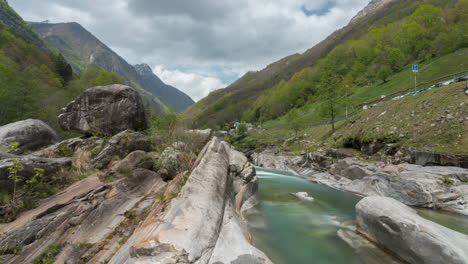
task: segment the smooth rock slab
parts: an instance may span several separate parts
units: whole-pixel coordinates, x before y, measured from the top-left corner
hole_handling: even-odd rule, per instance
[[[397,255],[409,263],[418,263],[437,264],[441,263],[462,264],[468,263],[468,236],[457,232],[420,217],[414,210],[391,198],[381,197],[366,197],[359,202],[356,206],[358,231],[374,242]]]
[[[64,130],[71,130],[86,134],[100,133],[113,135],[128,129],[139,130],[147,127],[147,121],[144,104],[139,94],[135,90],[128,86],[115,84],[116,85],[92,87],[87,90],[75,100],[69,103],[66,108],[62,109],[61,113],[58,117],[60,124]]]
[[[55,131],[43,121],[39,120],[28,119],[28,120],[19,121],[17,122],[8,124],[0,127],[0,152],[4,152],[8,150],[10,144],[16,142],[20,144],[19,150],[13,154],[19,154],[27,150],[34,150],[47,145],[57,142],[59,138]]]

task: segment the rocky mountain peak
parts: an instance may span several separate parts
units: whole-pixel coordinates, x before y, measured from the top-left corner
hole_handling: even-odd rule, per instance
[[[362,17],[363,17],[383,7],[392,2],[396,1],[398,0],[371,0],[365,8],[358,12],[358,14],[354,17],[352,18],[351,23]]]
[[[134,65],[135,70],[139,73],[138,74],[143,76],[146,75],[154,74],[151,67],[147,64],[145,63],[140,64]]]

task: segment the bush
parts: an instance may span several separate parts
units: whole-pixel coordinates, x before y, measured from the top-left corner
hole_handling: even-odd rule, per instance
[[[245,123],[241,123],[237,126],[236,131],[237,135],[244,136],[247,134],[248,130],[248,128],[246,124]]]

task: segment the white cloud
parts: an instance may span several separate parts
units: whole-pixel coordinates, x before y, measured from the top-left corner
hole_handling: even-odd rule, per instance
[[[165,69],[162,65],[157,65],[153,70],[156,75],[159,76],[162,81],[181,90],[190,96],[193,100],[198,101],[209,94],[212,91],[222,88],[226,87],[227,85],[217,78],[200,75],[201,74],[183,72],[178,70],[173,70],[173,71]]]
[[[203,96],[216,85],[220,86],[233,80],[233,73],[241,74],[250,70],[258,70],[281,58],[294,53],[300,53],[313,46],[337,29],[345,25],[370,0],[250,0],[199,0],[195,1],[181,0],[45,0],[38,1],[23,0],[13,0],[9,3],[28,20],[44,20],[49,19],[53,22],[58,22],[74,20],[84,26],[110,47],[117,51],[122,51],[121,55],[132,64],[145,62],[151,65],[160,65],[162,71],[167,77],[160,77],[174,86],[183,90],[189,89],[191,96],[196,99]],[[321,9],[331,3],[333,7],[322,15],[306,16],[302,10],[303,6],[308,10]],[[206,85],[210,87],[200,87]]]

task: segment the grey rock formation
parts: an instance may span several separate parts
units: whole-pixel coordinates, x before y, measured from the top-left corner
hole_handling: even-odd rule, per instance
[[[357,20],[362,17],[364,17],[373,12],[374,12],[379,9],[384,7],[388,4],[397,0],[373,0],[369,2],[369,3],[363,10],[359,11],[357,15],[356,16],[352,18],[351,23],[355,22]]]
[[[47,145],[57,142],[59,138],[55,131],[43,121],[29,119],[5,125],[0,127],[0,152],[4,152],[8,150],[10,144],[16,142],[20,144],[19,149],[20,150],[13,154],[19,154],[27,150],[34,150]]]
[[[380,196],[393,198],[407,205],[435,209],[439,209],[468,215],[468,170],[457,167],[451,167],[433,166],[425,167],[417,165],[406,164],[396,165],[374,164],[358,161],[348,158],[336,162],[330,157],[321,153],[307,153],[303,158],[290,156],[282,154],[277,155],[268,151],[251,155],[255,164],[261,166],[272,169],[277,169],[305,177],[311,181],[337,189],[351,192],[361,196]],[[330,173],[323,171],[327,168]]]
[[[464,168],[468,168],[468,155],[448,155],[426,151],[410,150],[409,154],[411,157],[411,163],[418,165],[427,166],[455,166]]]
[[[8,177],[9,177],[9,171],[8,169],[14,165],[13,160],[16,160],[21,163],[24,169],[17,174],[26,180],[35,175],[35,169],[38,168],[43,169],[45,174],[51,174],[56,172],[61,169],[67,169],[71,167],[72,163],[71,159],[65,158],[57,158],[53,159],[49,158],[44,158],[32,156],[10,156],[10,158],[0,160],[0,191],[4,191],[12,186],[11,181]]]
[[[153,162],[149,155],[143,151],[140,150],[129,153],[123,160],[119,161],[111,166],[111,172],[125,176],[129,174],[134,170],[138,168],[149,169],[153,168]]]
[[[397,255],[409,263],[423,263],[434,264],[443,263],[464,264],[468,263],[468,236],[449,229],[418,216],[414,210],[395,200],[390,198],[380,197],[366,197],[359,202],[356,206],[358,231],[374,242]]]
[[[66,130],[76,131],[85,134],[101,133],[113,135],[128,129],[139,130],[147,127],[147,120],[142,99],[138,93],[130,87],[122,85],[112,85],[108,86],[100,86],[87,89],[86,91],[75,100],[68,104],[66,108],[62,109],[61,113],[58,118],[61,126]]]
[[[118,134],[114,136],[108,141],[104,147],[96,157],[92,161],[95,167],[100,168],[106,168],[115,156],[123,158],[132,152],[138,150],[147,151],[151,151],[151,143],[148,137],[138,132],[123,131]]]
[[[102,263],[107,258],[105,254],[112,254],[112,250],[117,249],[120,241],[125,236],[118,231],[122,223],[129,219],[127,212],[133,208],[139,208],[146,205],[145,201],[146,197],[154,197],[157,191],[166,186],[165,182],[152,171],[138,169],[126,178],[107,185],[103,183],[95,176],[91,176],[73,185],[47,200],[39,208],[26,212],[13,222],[6,224],[0,224],[0,248],[5,252],[17,252],[13,259],[5,261],[13,264],[30,263],[43,253],[47,247],[53,243],[59,244],[66,240],[60,253],[55,259],[56,263],[81,263],[85,258],[87,263]],[[104,245],[113,246],[110,248],[102,247]]]
[[[333,174],[342,176],[352,180],[359,179],[372,175],[376,170],[375,166],[368,164],[357,162],[350,158],[345,158],[347,159],[343,159],[332,165],[329,171]]]
[[[143,223],[128,241],[109,263],[196,263],[200,264],[217,263],[271,263],[265,255],[250,244],[245,234],[246,231],[242,214],[243,206],[247,200],[254,199],[257,184],[256,177],[247,182],[242,176],[243,172],[251,167],[245,156],[234,150],[226,143],[214,138],[204,148],[195,164],[195,168],[182,189],[180,195],[172,201],[162,217],[160,223],[154,222]]]

